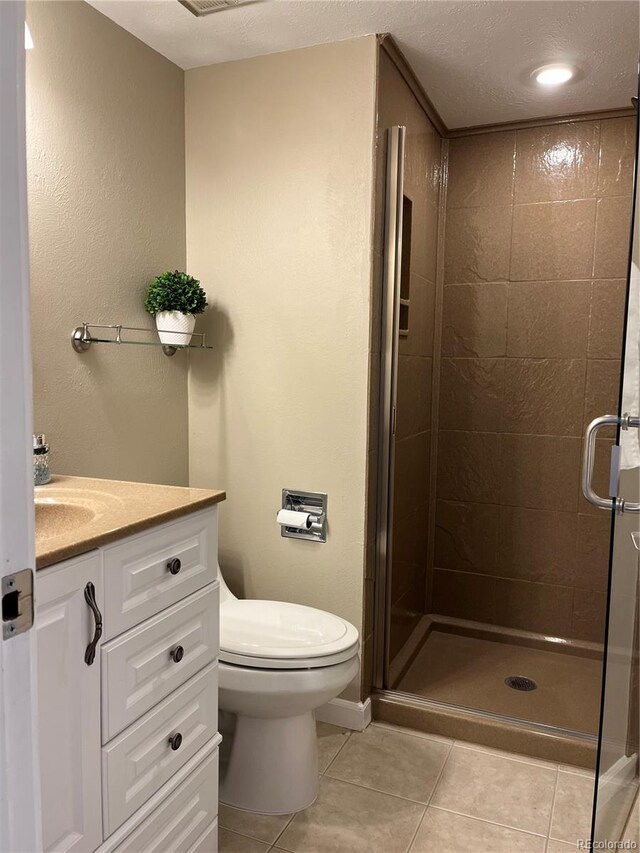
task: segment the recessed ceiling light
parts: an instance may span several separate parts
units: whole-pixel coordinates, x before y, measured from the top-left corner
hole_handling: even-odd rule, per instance
[[[564,64],[549,64],[541,67],[535,70],[532,75],[538,84],[547,87],[552,87],[564,84],[575,76],[576,71],[572,66]]]

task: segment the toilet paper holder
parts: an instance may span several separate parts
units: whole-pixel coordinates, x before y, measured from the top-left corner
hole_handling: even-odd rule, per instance
[[[327,506],[328,498],[327,493],[302,491],[302,490],[282,488],[282,509],[302,513],[308,513],[310,517],[310,526],[306,528],[289,527],[285,525],[281,525],[281,537],[301,539],[326,543],[327,533]]]

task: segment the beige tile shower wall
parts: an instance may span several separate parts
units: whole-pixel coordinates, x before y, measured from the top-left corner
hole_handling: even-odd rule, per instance
[[[141,304],[145,285],[157,273],[185,265],[184,120],[184,72],[83,2],[28,2],[28,21],[35,45],[27,54],[27,136],[34,385],[34,430],[46,433],[52,447],[53,471],[79,475],[186,485],[188,475],[187,392],[187,359],[184,353],[168,360],[159,348],[96,346],[82,356],[71,351],[70,330],[83,321],[151,327],[153,323]]]
[[[218,485],[229,493],[220,517],[220,564],[233,591],[253,597],[289,600],[333,611],[362,627],[367,439],[367,398],[372,242],[372,190],[375,107],[376,39],[369,37],[188,71],[186,76],[187,136],[187,238],[189,267],[206,281],[212,306],[208,329],[214,349],[210,360],[190,361],[190,483],[195,486]],[[326,545],[282,538],[276,520],[283,487],[328,492],[329,537]]]
[[[393,557],[391,588],[390,659],[395,658],[426,611],[430,462],[432,431],[431,415],[434,356],[437,227],[440,184],[441,139],[393,61],[382,46],[379,56],[376,179],[375,278],[374,282],[375,304],[381,303],[386,166],[386,132],[394,124],[407,127],[405,158],[404,195],[412,201],[411,242],[408,283],[409,315],[408,334],[399,338],[394,490]],[[372,417],[370,483],[374,485],[377,468],[377,444],[376,419]],[[374,323],[372,344],[373,376],[379,377],[379,327]],[[369,551],[375,551],[375,526],[372,522]],[[377,386],[370,394],[373,404],[378,398]]]
[[[450,140],[439,434],[436,549],[432,610],[437,613],[578,640],[602,642],[609,535],[609,515],[594,509],[580,495],[579,481],[582,434],[592,417],[617,411],[635,125],[630,117],[483,134]],[[600,489],[605,489],[609,440],[599,440]]]

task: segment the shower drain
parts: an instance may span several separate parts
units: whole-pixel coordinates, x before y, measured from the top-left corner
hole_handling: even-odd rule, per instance
[[[515,690],[529,692],[537,689],[537,683],[533,680],[524,676],[510,676],[505,678],[504,683],[509,687]]]

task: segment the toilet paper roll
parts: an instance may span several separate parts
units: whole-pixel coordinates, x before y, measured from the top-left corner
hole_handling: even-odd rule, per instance
[[[277,521],[280,525],[293,528],[302,529],[310,529],[312,522],[311,514],[293,510],[281,509],[277,515]]]

